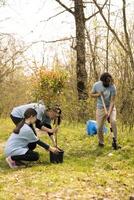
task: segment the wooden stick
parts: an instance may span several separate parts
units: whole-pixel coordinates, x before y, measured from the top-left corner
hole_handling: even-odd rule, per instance
[[[106,116],[108,113],[105,103],[103,95],[101,95],[101,98],[103,105]],[[110,130],[111,134],[113,131],[111,125],[111,123],[110,125]],[[110,122],[109,122],[108,118],[107,120],[109,124]]]
[[[101,98],[103,105],[106,116],[108,113],[105,103],[103,95],[101,95]]]
[[[55,138],[56,148],[57,146],[57,130],[55,133]],[[55,124],[55,128],[58,128],[58,125],[57,120],[56,118]]]
[[[56,148],[57,146],[57,133],[55,133],[55,138]]]

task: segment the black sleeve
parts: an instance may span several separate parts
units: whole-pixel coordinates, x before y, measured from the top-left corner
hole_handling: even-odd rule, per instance
[[[47,150],[49,149],[49,145],[45,143],[40,140],[39,141],[38,139],[37,144]]]
[[[38,118],[35,123],[36,127],[36,128],[41,129],[42,125],[40,120]]]
[[[43,125],[48,128],[51,129],[52,129],[51,125],[49,124],[44,123]],[[49,137],[54,134],[49,132],[48,133]]]
[[[41,127],[43,126],[48,128],[51,129],[52,129],[51,125],[43,122],[40,123]],[[50,138],[51,135],[53,135],[53,133],[47,132]]]

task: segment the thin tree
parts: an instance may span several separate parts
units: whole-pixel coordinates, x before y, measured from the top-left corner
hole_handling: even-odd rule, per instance
[[[75,46],[76,52],[76,68],[77,84],[78,98],[79,100],[83,100],[87,98],[86,85],[87,87],[87,74],[85,64],[85,18],[84,14],[83,1],[81,0],[75,0],[74,3],[74,11],[73,11],[64,4],[59,0],[55,0],[63,7],[74,16],[75,20],[76,30],[76,48]]]
[[[109,28],[107,25],[107,31],[106,44],[106,70],[108,73],[109,69],[109,60],[108,62],[109,58]],[[108,9],[108,20],[107,18],[109,25],[110,23],[110,8],[111,0],[109,0]]]
[[[96,0],[93,0],[94,3],[98,9],[105,23],[109,29],[115,37],[117,41],[122,48],[125,52],[128,57],[129,57],[131,69],[134,71],[134,60],[131,48],[129,36],[127,28],[126,12],[126,0],[122,0],[123,4],[123,9],[122,7],[123,15],[123,21],[124,27],[125,41],[125,45],[119,37],[115,30],[113,29],[104,15],[102,10],[100,6],[99,5]]]
[[[87,93],[86,89],[87,83],[87,73],[85,65],[86,61],[85,56],[85,23],[94,16],[100,12],[98,11],[96,12],[92,15],[88,17],[85,17],[84,8],[86,7],[85,4],[85,3],[89,3],[82,0],[74,0],[74,10],[73,10],[65,5],[61,0],[54,0],[57,2],[67,11],[71,13],[74,17],[75,18],[76,34],[76,66],[77,84],[78,98],[79,100],[83,100],[87,98]],[[104,4],[100,9],[102,10],[106,4],[108,0],[106,0]]]

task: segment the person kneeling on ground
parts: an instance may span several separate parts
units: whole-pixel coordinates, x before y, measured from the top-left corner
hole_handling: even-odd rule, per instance
[[[12,133],[7,141],[5,148],[6,162],[9,164],[10,168],[17,168],[19,164],[24,162],[22,161],[36,161],[39,159],[39,155],[37,152],[33,151],[37,144],[45,149],[54,153],[58,153],[58,149],[54,147],[52,147],[45,143],[40,140],[37,136],[34,128],[33,125],[35,122],[37,118],[37,112],[33,108],[29,108],[25,111],[24,116],[24,118],[17,126]]]
[[[37,113],[37,117],[35,123],[36,128],[41,129],[39,130],[47,132],[49,136],[52,141],[54,146],[56,146],[55,138],[54,134],[58,131],[58,128],[52,128],[51,123],[51,121],[57,119],[55,118],[60,117],[59,108],[55,107],[46,109],[45,105],[41,103],[28,103],[30,104],[26,104],[15,107],[13,109],[11,112],[10,116],[14,124],[16,125],[21,121],[23,120],[25,111],[29,108],[31,108],[35,109]]]

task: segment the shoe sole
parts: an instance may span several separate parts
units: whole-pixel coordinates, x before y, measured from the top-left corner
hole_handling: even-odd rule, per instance
[[[8,163],[9,167],[13,169],[17,168],[17,166],[16,165],[12,165],[8,158],[6,158],[6,162]]]

